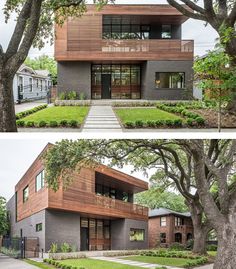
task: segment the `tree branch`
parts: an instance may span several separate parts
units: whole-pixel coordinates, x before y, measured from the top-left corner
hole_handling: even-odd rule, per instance
[[[27,0],[22,9],[17,20],[17,22],[12,36],[7,49],[6,53],[6,57],[9,58],[13,56],[17,51],[19,47],[21,41],[27,24],[27,20],[29,19],[33,0]]]
[[[199,12],[197,13],[192,12],[184,7],[184,6],[180,4],[174,0],[167,0],[167,1],[170,5],[174,7],[180,12],[184,15],[191,18],[199,20],[207,21],[207,17]]]
[[[235,3],[230,14],[229,15],[228,20],[227,20],[230,26],[233,27],[234,27],[236,20],[236,3]]]

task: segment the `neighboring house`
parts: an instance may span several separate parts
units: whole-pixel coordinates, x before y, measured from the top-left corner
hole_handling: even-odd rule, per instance
[[[176,100],[193,98],[193,87],[192,83],[193,75],[193,58],[194,44],[192,40],[182,40],[182,25],[188,18],[169,5],[107,5],[99,12],[94,5],[89,5],[87,13],[80,18],[68,19],[63,26],[56,27],[55,58],[58,63],[58,88],[59,92],[69,91],[73,90],[85,93],[88,99],[148,99],[152,100],[161,99],[169,99]]]
[[[149,247],[154,248],[158,246],[164,247],[168,247],[174,243],[178,243],[186,245],[187,241],[193,238],[193,227],[190,213],[182,213],[176,212],[168,209],[162,208],[151,210],[149,212]]]
[[[49,251],[50,247],[53,242],[60,244],[66,242],[77,247],[80,251],[93,250],[98,250],[143,249],[148,247],[148,208],[133,204],[133,199],[134,193],[142,192],[148,189],[148,183],[103,165],[96,166],[96,168],[83,168],[79,173],[74,172],[74,179],[71,185],[65,191],[61,188],[56,192],[46,187],[44,168],[41,157],[46,150],[48,145],[33,163],[15,187],[15,194],[7,204],[7,207],[10,212],[11,230],[11,236],[32,237],[39,237],[40,250]]]
[[[14,100],[16,103],[20,101],[34,100],[46,98],[48,90],[49,90],[52,85],[52,82],[49,71],[45,70],[34,70],[26,65],[22,65],[17,72],[14,78],[13,84]]]

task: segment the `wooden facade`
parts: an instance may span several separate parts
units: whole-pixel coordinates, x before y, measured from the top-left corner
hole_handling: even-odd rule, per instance
[[[74,174],[74,179],[71,185],[64,191],[61,186],[57,193],[45,186],[45,187],[36,192],[36,176],[44,169],[40,154],[16,186],[15,191],[17,194],[17,222],[32,215],[44,209],[53,209],[66,211],[77,212],[86,217],[93,218],[109,219],[122,218],[127,218],[139,220],[148,220],[148,209],[130,202],[125,202],[120,200],[102,196],[98,196],[95,192],[95,183],[98,172],[101,175],[99,180],[103,179],[107,182],[103,184],[108,184],[115,187],[120,186],[121,190],[132,194],[138,192],[143,191],[148,189],[148,184],[143,181],[103,165],[97,166],[97,168],[82,168],[80,172]],[[29,185],[29,197],[27,201],[23,202],[23,190]],[[48,148],[46,147],[43,152]]]
[[[92,4],[88,9],[87,13],[80,18],[73,19],[71,18],[61,27],[56,25],[55,57],[57,61],[81,61],[104,62],[123,62],[136,61],[159,60],[193,60],[193,40],[187,40],[171,39],[165,40],[158,39],[136,40],[119,40],[103,39],[103,15],[135,16],[135,19],[144,23],[161,23],[174,25],[183,23],[187,18],[181,14],[174,8],[167,5],[108,5],[98,12]]]

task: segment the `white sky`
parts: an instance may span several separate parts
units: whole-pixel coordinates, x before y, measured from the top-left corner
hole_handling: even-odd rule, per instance
[[[190,19],[183,24],[182,39],[194,39],[195,43],[195,55],[201,55],[205,54],[208,50],[214,48],[215,40],[218,36],[215,30],[210,26],[205,27],[205,22]],[[0,3],[0,43],[5,50],[6,48],[12,33],[14,29],[15,23],[14,18],[6,25],[4,21],[4,16],[2,10],[4,6],[5,0],[1,0]],[[134,0],[136,1],[128,0],[116,0],[116,4],[157,4],[168,3],[164,0]],[[53,47],[48,45],[40,51],[36,49],[31,49],[30,53],[30,57],[37,57],[42,54],[46,54],[52,56],[54,51]],[[92,2],[92,0],[88,0],[88,3]]]
[[[0,139],[0,195],[9,200],[14,193],[14,188],[17,183],[21,178],[39,154],[47,144],[49,142],[54,143],[60,140],[54,139],[45,139]],[[132,175],[137,177],[146,181],[148,180],[143,174],[142,172],[136,172],[132,174]],[[126,173],[131,174],[132,166],[128,166],[120,170]]]

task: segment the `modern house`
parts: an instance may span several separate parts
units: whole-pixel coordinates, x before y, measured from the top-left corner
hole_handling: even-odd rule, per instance
[[[187,241],[193,238],[193,226],[190,213],[182,213],[176,212],[168,209],[162,208],[151,210],[149,212],[149,247],[154,248],[158,246],[164,247],[168,247],[174,243],[178,243],[186,245]]]
[[[194,44],[192,40],[182,40],[182,25],[188,18],[169,5],[107,5],[99,12],[94,5],[89,5],[87,12],[80,18],[69,18],[62,27],[56,26],[55,58],[58,63],[58,91],[62,92],[74,90],[85,93],[88,99],[144,99],[151,100],[170,99],[174,100],[191,98],[193,94],[193,69],[192,71]]]
[[[148,247],[148,209],[144,207],[134,204],[133,198],[135,193],[141,192],[148,189],[148,184],[141,180],[103,165],[98,165],[94,168],[82,168],[79,173],[74,171],[72,184],[66,189],[61,188],[56,192],[46,187],[44,168],[41,157],[43,153],[47,150],[48,145],[32,164],[15,187],[15,194],[8,203],[7,207],[10,213],[11,229],[11,236],[26,237],[39,237],[39,249],[48,252],[53,241],[59,244],[65,242],[75,246],[82,251],[93,250],[105,250],[136,249]]]
[[[13,85],[14,100],[16,104],[20,101],[34,100],[46,98],[48,90],[49,90],[52,85],[52,80],[50,76],[50,74],[48,70],[34,70],[26,65],[22,65],[17,72],[14,78]]]

